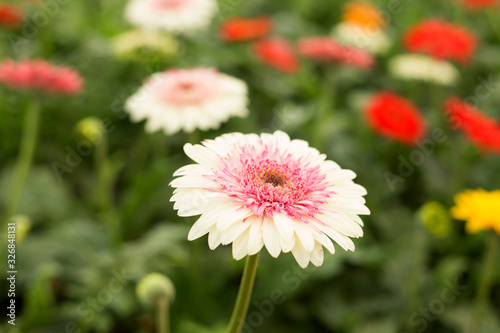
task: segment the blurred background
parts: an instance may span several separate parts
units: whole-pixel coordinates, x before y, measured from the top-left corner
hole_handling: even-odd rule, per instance
[[[183,132],[172,135],[145,132],[144,123],[132,123],[123,105],[151,74],[171,68],[212,67],[245,81],[249,89],[249,117],[231,119],[216,130],[194,132],[198,141],[230,132],[257,133],[283,130],[296,139],[306,140],[340,165],[357,173],[356,182],[368,190],[367,203],[372,215],[363,218],[365,237],[355,240],[356,251],[346,253],[338,246],[336,255],[326,255],[324,265],[301,270],[290,253],[273,260],[266,250],[262,253],[245,332],[352,332],[357,333],[466,332],[482,268],[488,233],[466,234],[463,221],[452,220],[447,214],[456,193],[469,188],[500,189],[500,153],[478,149],[462,132],[451,129],[443,112],[443,102],[451,96],[476,97],[478,109],[493,118],[500,117],[500,6],[472,10],[458,0],[426,1],[397,0],[368,2],[380,10],[390,45],[383,54],[377,54],[370,69],[314,62],[294,51],[298,68],[288,73],[261,62],[250,42],[232,42],[221,38],[220,25],[234,17],[268,17],[273,23],[268,36],[283,38],[293,46],[303,37],[330,36],[335,26],[341,22],[347,1],[306,1],[218,0],[219,10],[207,29],[189,35],[171,36],[169,47],[121,51],[116,38],[134,27],[124,19],[125,2],[116,0],[75,0],[1,1],[18,7],[23,17],[18,23],[0,25],[0,58],[41,59],[75,68],[84,79],[84,91],[76,96],[43,96],[38,143],[18,213],[16,259],[16,326],[9,325],[2,317],[1,332],[155,332],[155,309],[142,305],[135,291],[140,280],[153,271],[167,275],[175,285],[176,297],[171,306],[172,331],[182,333],[224,332],[238,289],[244,262],[233,260],[228,245],[210,252],[206,237],[188,243],[187,234],[196,218],[178,218],[171,202],[173,171],[190,162],[181,147],[194,136]],[[390,60],[405,51],[403,33],[419,22],[437,17],[464,27],[477,36],[478,48],[467,64],[451,61],[461,77],[448,85],[401,79],[391,74]],[[426,120],[430,139],[434,129],[440,129],[444,139],[422,146],[405,144],[376,134],[367,121],[363,111],[369,97],[382,90],[392,91],[412,101]],[[23,129],[23,114],[29,99],[28,94],[0,87],[0,207],[5,207]],[[497,264],[483,319],[483,333],[500,332],[500,271]],[[88,116],[101,123],[102,140],[93,146],[77,124]],[[6,269],[2,269],[2,308],[8,306]],[[2,249],[6,247],[6,229],[2,231]]]

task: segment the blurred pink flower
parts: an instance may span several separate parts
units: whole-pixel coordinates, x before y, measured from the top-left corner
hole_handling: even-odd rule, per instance
[[[68,67],[53,65],[43,60],[23,60],[17,63],[11,59],[7,59],[0,63],[0,83],[14,90],[34,90],[56,94],[77,94],[82,91],[83,81],[78,72]]]
[[[337,63],[343,65],[350,65],[367,70],[373,67],[375,60],[373,55],[366,51],[358,48],[341,44],[332,38],[328,37],[310,37],[299,40],[298,45],[299,52],[304,56],[318,62],[327,63]]]

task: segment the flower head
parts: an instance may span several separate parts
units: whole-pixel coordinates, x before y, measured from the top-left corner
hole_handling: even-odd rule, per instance
[[[311,38],[307,38],[301,39],[298,43],[298,48],[301,54],[318,62],[331,62],[346,65],[351,65],[363,69],[371,69],[374,64],[374,57],[369,53],[361,49],[354,47],[342,45],[330,37],[313,37]]]
[[[451,24],[443,20],[435,19],[421,22],[407,31],[404,37],[404,45],[408,51],[419,52],[429,54],[438,59],[453,59],[463,63],[468,62],[476,50],[477,44],[477,37],[472,33],[463,27],[458,25]]]
[[[378,29],[378,30],[382,29],[385,25],[386,21],[383,14],[379,9],[368,3],[364,2],[353,1],[346,4],[343,9],[342,21],[347,23],[356,25],[374,30]]]
[[[323,261],[323,246],[334,254],[332,239],[346,250],[355,250],[350,237],[362,237],[362,222],[357,214],[370,214],[363,197],[367,193],[363,187],[354,183],[355,173],[341,168],[302,140],[291,140],[287,134],[278,131],[273,134],[249,134],[233,133],[224,135],[212,140],[204,141],[202,145],[185,144],[184,151],[196,163],[180,168],[173,176],[180,176],[171,183],[175,190],[171,201],[175,201],[174,207],[180,216],[201,215],[189,232],[188,239],[194,240],[208,233],[208,241],[211,249],[232,243],[233,256],[237,261],[247,255],[255,255],[264,245],[272,256],[276,257],[282,252],[291,252],[301,267],[306,267],[310,261],[319,267]]]
[[[491,152],[495,151],[500,154],[500,124],[494,119],[484,114],[478,109],[457,97],[453,97],[444,102],[446,113],[449,117],[450,126],[454,129],[462,129],[469,139],[483,150],[487,152]]]
[[[472,11],[491,8],[494,7],[498,6],[500,2],[499,0],[457,0],[460,1],[467,8]]]
[[[147,31],[138,29],[134,29],[121,34],[113,38],[112,47],[117,56],[124,59],[136,60],[140,61],[152,59],[153,60],[172,56],[178,52],[179,46],[177,41],[173,38],[165,34],[158,31]]]
[[[286,40],[278,38],[274,38],[272,39],[268,39],[254,43],[254,52],[261,61],[285,73],[292,74],[298,71],[299,67],[299,63],[290,44]]]
[[[190,32],[202,29],[208,26],[217,11],[217,4],[215,0],[131,0],[128,4],[125,11],[125,18],[131,23],[139,28],[148,29],[161,29],[173,33],[179,33]]]
[[[0,3],[0,27],[13,28],[18,28],[22,24],[24,17],[23,12],[16,6],[4,3]]]
[[[454,84],[458,81],[460,73],[450,62],[444,60],[440,60],[421,54],[412,54],[404,54],[396,56],[389,61],[389,71],[394,77],[406,80],[415,80],[434,83],[440,85],[449,86]]]
[[[94,145],[99,145],[102,141],[105,134],[106,130],[103,123],[99,118],[95,117],[86,117],[78,122],[75,129],[78,135],[83,139],[88,141]]]
[[[247,107],[247,86],[243,81],[208,68],[193,68],[191,69],[175,69],[155,74],[149,78],[140,90],[128,99],[125,106],[126,111],[130,114],[133,121],[147,120],[146,127],[147,132],[154,132],[161,129],[167,134],[172,134],[181,130],[191,132],[197,128],[202,130],[215,129],[232,116],[246,116],[248,112]]]
[[[391,46],[391,41],[385,32],[379,29],[368,29],[362,26],[345,22],[342,22],[333,27],[331,35],[340,42],[344,44],[362,49],[375,54],[382,54],[387,52]]]
[[[406,99],[398,95],[391,92],[380,92],[371,98],[365,109],[365,114],[369,124],[374,130],[383,136],[411,145],[422,139],[426,133],[426,125],[425,120],[415,105]]]
[[[452,226],[450,218],[448,211],[441,203],[434,201],[428,202],[423,205],[420,210],[420,218],[424,225],[434,236],[439,237],[445,237],[449,235],[452,230]]]
[[[223,40],[231,42],[238,41],[246,41],[261,38],[269,34],[272,28],[272,23],[270,19],[266,17],[259,17],[250,19],[240,18],[236,18],[225,21],[221,26],[219,32],[220,35]]]
[[[68,67],[56,66],[42,60],[25,60],[18,62],[8,59],[0,63],[0,83],[14,90],[33,90],[56,94],[79,94],[82,90],[83,80],[76,71]]]
[[[483,189],[477,189],[475,190],[467,190],[456,195],[455,198],[455,206],[451,208],[451,213],[452,217],[462,220],[466,220],[466,231],[470,233],[476,233],[483,230],[493,230],[500,235],[500,190],[488,192]]]

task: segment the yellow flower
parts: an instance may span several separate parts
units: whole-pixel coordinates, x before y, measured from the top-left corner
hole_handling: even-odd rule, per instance
[[[449,235],[452,229],[452,224],[447,210],[441,203],[433,201],[434,202],[429,202],[423,205],[420,211],[420,218],[425,226],[431,233],[437,237],[445,237]]]
[[[385,25],[385,19],[379,9],[375,7],[368,3],[362,2],[350,2],[344,7],[342,20],[345,22],[358,25],[363,27],[370,28],[373,30],[378,30],[382,29]]]
[[[177,54],[179,50],[179,44],[173,37],[157,31],[146,31],[135,29],[123,33],[113,38],[112,43],[112,49],[118,57],[127,60],[139,61],[152,60],[150,61],[171,57]]]
[[[462,220],[466,220],[466,231],[469,233],[475,233],[484,230],[494,229],[500,235],[500,190],[489,192],[482,189],[478,189],[476,190],[467,190],[456,195],[455,200],[456,206],[451,208],[451,213],[452,217]]]

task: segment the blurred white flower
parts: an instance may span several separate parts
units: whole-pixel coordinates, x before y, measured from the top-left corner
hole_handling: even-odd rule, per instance
[[[171,184],[175,189],[172,199],[179,216],[201,215],[189,231],[188,240],[194,240],[208,233],[208,242],[211,249],[232,243],[233,258],[237,260],[258,253],[264,245],[273,257],[291,251],[300,266],[304,268],[310,262],[319,267],[323,262],[323,245],[331,254],[335,252],[331,238],[346,250],[354,250],[354,245],[350,237],[361,237],[363,223],[357,214],[370,214],[363,197],[367,190],[351,181],[357,175],[349,170],[341,169],[337,163],[327,160],[325,156],[302,140],[291,140],[285,132],[278,131],[273,134],[248,134],[234,133],[222,135],[214,140],[205,140],[202,145],[185,144],[184,149],[186,154],[197,163],[180,168],[173,176],[179,176]]]
[[[396,78],[410,80],[419,80],[448,86],[455,84],[458,80],[460,75],[459,72],[450,62],[433,58],[426,55],[418,54],[402,54],[391,59],[388,64],[390,73]]]
[[[125,10],[125,18],[132,24],[138,27],[146,29],[161,29],[171,33],[180,33],[189,32],[202,29],[208,26],[217,11],[217,4],[215,0],[131,0],[128,4]]]
[[[357,24],[343,22],[336,25],[333,29],[331,35],[340,42],[344,44],[354,46],[365,50],[375,54],[381,54],[386,53],[391,46],[391,42],[388,36],[383,30]]]
[[[178,52],[179,46],[178,42],[170,36],[158,31],[154,31],[137,29],[133,29],[118,35],[112,39],[112,50],[118,57],[126,59],[140,59],[144,57],[157,55],[162,57],[175,55]]]
[[[126,101],[125,109],[130,115],[132,120],[137,122],[146,119],[146,131],[151,132],[162,130],[168,135],[181,131],[191,132],[197,129],[206,130],[219,128],[220,124],[233,116],[245,117],[248,113],[247,104],[247,86],[242,80],[220,73],[213,69],[205,68],[194,68],[192,69],[174,69],[152,75],[138,91]]]

